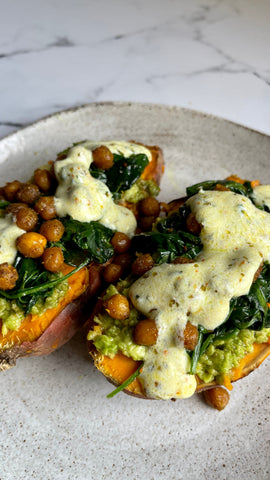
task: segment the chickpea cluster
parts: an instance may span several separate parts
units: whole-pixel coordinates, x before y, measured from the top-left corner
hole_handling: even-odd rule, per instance
[[[8,183],[0,190],[1,198],[10,202],[6,210],[6,214],[11,214],[17,226],[26,232],[19,236],[16,241],[17,250],[25,257],[35,259],[40,258],[45,269],[51,272],[59,272],[63,266],[64,260],[63,251],[58,247],[48,247],[47,242],[58,242],[61,238],[64,232],[64,226],[62,222],[56,218],[56,211],[54,203],[54,194],[56,182],[52,171],[38,168],[34,171],[33,182],[22,183],[17,180]],[[0,264],[0,288],[6,290],[14,288],[18,278],[18,274],[15,268],[7,263]]]

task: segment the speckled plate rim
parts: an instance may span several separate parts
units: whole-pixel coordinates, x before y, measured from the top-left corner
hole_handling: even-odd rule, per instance
[[[237,383],[232,401],[224,412],[216,413],[202,404],[197,397],[183,402],[143,402],[124,395],[118,397],[115,403],[107,403],[108,383],[95,371],[88,372],[88,366],[77,358],[72,359],[72,343],[46,358],[21,360],[15,369],[3,374],[4,400],[10,400],[10,391],[20,393],[24,384],[30,379],[34,384],[29,386],[26,395],[26,407],[37,409],[36,400],[32,393],[42,400],[43,384],[51,380],[51,367],[56,365],[55,380],[62,399],[69,394],[77,401],[76,392],[80,389],[80,407],[92,423],[91,430],[95,443],[99,442],[99,416],[91,416],[84,404],[89,400],[89,388],[92,402],[111,427],[111,434],[115,444],[115,456],[121,458],[122,465],[128,465],[130,478],[168,479],[168,473],[164,469],[160,475],[155,465],[171,463],[174,473],[170,478],[181,479],[207,478],[210,470],[212,480],[231,478],[253,479],[256,472],[266,471],[267,444],[259,440],[265,431],[259,422],[262,414],[266,419],[269,409],[266,404],[269,388],[265,381],[268,365],[264,365],[249,378]],[[264,178],[270,181],[269,163],[270,153],[270,136],[225,119],[201,112],[180,107],[148,103],[114,102],[98,102],[70,108],[45,117],[10,134],[0,140],[0,151],[1,173],[10,169],[9,160],[12,156],[16,167],[17,158],[22,158],[21,172],[35,164],[37,153],[31,154],[31,145],[23,143],[25,138],[35,139],[36,127],[52,129],[51,135],[55,135],[54,126],[59,117],[65,125],[77,114],[101,111],[99,122],[109,111],[109,115],[135,113],[130,124],[136,126],[136,111],[145,112],[144,127],[138,126],[135,140],[139,141],[138,132],[142,132],[146,140],[150,138],[163,146],[167,165],[161,193],[169,190],[170,199],[175,198],[180,183],[184,187],[191,178],[198,180],[210,178],[209,174],[224,176],[228,173],[248,174],[254,170],[259,173],[261,168]],[[130,449],[126,460],[122,442],[123,428],[136,427],[139,421],[144,422],[149,433],[145,433],[145,440],[134,433],[138,446],[134,443],[135,453]],[[94,449],[92,459],[87,458],[86,466],[97,480],[104,478],[93,469],[92,461],[101,469],[102,461],[98,450]],[[147,451],[147,441],[157,449],[152,457],[144,457],[148,462],[144,469],[137,452]],[[241,452],[234,465],[234,472],[231,476],[232,457],[241,441]],[[119,415],[123,414],[122,426],[111,421],[115,407]],[[44,410],[58,407],[57,403],[51,405],[44,391]],[[113,468],[112,452],[107,450],[106,468]],[[120,465],[111,478],[124,478]],[[52,453],[59,462],[63,451],[53,448]],[[25,415],[27,428],[35,433],[35,427]],[[54,144],[49,152],[45,153],[45,162],[56,151]],[[20,438],[14,433],[12,442],[18,450]],[[55,437],[61,441],[62,430],[53,424],[56,429]],[[219,148],[223,150],[224,164],[219,164]],[[81,369],[83,378],[80,383],[76,377],[77,369]],[[16,401],[9,408],[8,412],[16,411],[19,407]],[[78,419],[71,415],[67,418],[72,427]],[[156,438],[158,434],[169,445],[168,449]],[[252,399],[252,404],[242,405],[247,395]],[[192,462],[189,452],[193,452],[200,461]],[[223,433],[222,438],[216,441],[214,437],[219,434],[221,428]],[[136,407],[137,417],[133,419],[129,416]],[[161,113],[170,124],[162,125]],[[129,124],[123,121],[121,125],[129,132]],[[156,122],[148,133],[151,118]],[[249,461],[249,448],[252,449],[252,465]],[[41,161],[44,151],[40,151],[37,159]],[[178,436],[177,422],[183,428]],[[37,372],[44,375],[44,379],[36,378]],[[174,124],[176,119],[181,119],[182,125]],[[69,445],[69,440],[64,436],[65,447]],[[76,434],[70,448],[75,448]],[[242,171],[231,172],[230,168],[238,168]],[[29,464],[27,458],[18,465]],[[36,437],[41,446],[44,438]],[[200,436],[194,443],[194,432]],[[184,154],[177,149],[180,144],[183,148]],[[209,451],[205,451],[205,442],[208,442]],[[201,467],[202,462],[207,468],[205,472]],[[9,417],[3,417],[4,426]],[[41,480],[45,473],[35,477]],[[252,160],[259,150],[258,159]],[[52,437],[46,432],[45,440]],[[72,380],[71,388],[65,384]],[[184,456],[179,455],[179,445]],[[55,474],[54,479],[63,478]],[[161,129],[155,133],[155,126]],[[226,444],[226,450],[219,449]],[[231,148],[230,141],[236,144]],[[171,141],[176,143],[170,148]],[[51,424],[49,415],[46,420]],[[245,444],[246,437],[251,439]],[[261,475],[261,479],[268,478]]]

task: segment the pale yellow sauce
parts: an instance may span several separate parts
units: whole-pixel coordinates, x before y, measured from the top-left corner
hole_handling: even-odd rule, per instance
[[[14,222],[11,214],[9,214],[4,217],[0,219],[0,264],[5,263],[13,264],[17,253],[16,242],[17,238],[26,231],[17,226]]]
[[[11,214],[4,216],[4,218],[0,218],[0,264],[6,262],[12,264],[14,261],[17,253],[16,242],[17,238],[26,231],[21,228],[17,227],[16,223],[14,223],[13,219]]]
[[[146,316],[154,318],[159,332],[156,345],[148,349],[142,373],[140,377],[148,397],[165,399],[172,398],[184,398],[192,395],[196,388],[195,376],[189,374],[189,357],[183,346],[183,332],[188,320],[195,325],[201,325],[211,331],[224,322],[228,314],[231,299],[248,293],[255,273],[262,261],[270,261],[270,215],[256,208],[248,198],[230,192],[202,191],[187,201],[197,220],[203,227],[200,235],[204,248],[192,264],[163,264],[154,268],[133,284],[130,290],[130,295],[133,305]]]
[[[256,187],[255,187],[253,191],[253,198],[256,204],[257,205],[262,207],[267,206],[270,210],[270,185],[260,185]]]
[[[133,154],[145,153],[150,161],[152,153],[146,148],[142,146],[126,142],[118,142],[114,141],[97,143],[88,141],[71,148],[66,159],[55,162],[55,172],[59,185],[56,191],[55,198],[55,205],[58,216],[62,217],[69,215],[74,219],[83,222],[98,221],[105,226],[132,236],[136,228],[136,220],[134,214],[128,209],[114,203],[111,192],[105,184],[101,181],[92,177],[89,172],[89,168],[93,160],[92,151],[101,144],[106,146],[114,153],[122,154],[127,158]]]

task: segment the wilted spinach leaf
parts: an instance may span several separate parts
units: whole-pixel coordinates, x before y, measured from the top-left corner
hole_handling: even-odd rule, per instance
[[[199,237],[188,232],[186,228],[186,219],[191,210],[188,207],[184,206],[179,208],[179,211],[167,217],[162,219],[155,225],[155,229],[153,231],[137,235],[132,240],[132,248],[136,251],[146,253],[151,253],[154,259],[155,263],[171,263],[176,257],[183,256],[189,258],[193,258],[198,255],[202,248],[202,244]]]
[[[90,168],[90,172],[92,176],[104,182],[112,193],[115,200],[119,199],[122,192],[128,190],[140,177],[145,168],[149,162],[148,157],[144,154],[131,155],[130,157],[126,158],[118,154],[114,154],[114,164],[110,169],[104,170],[96,168],[94,164],[91,164]]]
[[[114,250],[110,242],[113,235],[114,231],[104,226],[97,221],[85,222],[80,222],[69,217],[66,217],[61,219],[65,229],[64,235],[59,243],[63,251],[66,262],[72,265],[77,265],[84,257],[84,259],[88,258],[88,261],[94,260],[100,263],[104,263],[112,257],[114,253]]]

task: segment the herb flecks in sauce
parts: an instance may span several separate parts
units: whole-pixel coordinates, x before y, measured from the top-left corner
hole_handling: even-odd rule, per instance
[[[196,258],[196,264],[171,265],[165,264],[155,267],[145,276],[136,281],[131,287],[130,296],[134,306],[146,316],[154,315],[159,332],[157,344],[147,350],[144,366],[140,377],[148,396],[156,398],[183,397],[192,395],[196,388],[195,376],[188,374],[190,368],[188,354],[179,340],[179,330],[183,331],[188,319],[191,323],[202,326],[208,330],[213,330],[225,321],[230,309],[230,302],[232,298],[248,294],[256,271],[262,261],[269,261],[270,253],[270,214],[257,209],[247,197],[228,191],[201,191],[200,191],[186,202],[195,215],[197,220],[202,226],[200,237],[204,248]],[[182,378],[181,382],[182,388],[179,388],[179,376],[174,374],[174,365],[179,365],[178,371]],[[178,352],[179,359],[174,358],[175,348]],[[171,380],[170,385],[164,372],[168,373]]]

